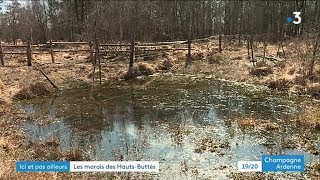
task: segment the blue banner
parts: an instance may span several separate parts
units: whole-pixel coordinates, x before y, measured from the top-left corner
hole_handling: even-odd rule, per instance
[[[17,161],[16,164],[16,172],[70,172],[70,162],[68,161]]]
[[[304,171],[304,155],[263,155],[262,158],[262,172],[266,172],[270,171],[275,172],[300,172]]]

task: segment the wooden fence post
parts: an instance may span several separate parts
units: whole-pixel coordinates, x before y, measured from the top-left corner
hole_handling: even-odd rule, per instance
[[[250,39],[251,53],[251,60],[253,64],[254,67],[255,65],[254,54],[253,45],[254,41],[253,39],[253,35],[251,32]]]
[[[93,49],[93,42],[91,41],[89,42],[90,50],[90,59],[93,64],[94,62]]]
[[[281,39],[278,46],[277,55],[278,56],[280,57],[280,47],[282,50],[283,57],[285,57],[285,53],[283,43]]]
[[[96,55],[98,60],[99,70],[99,83],[100,87],[102,83],[101,77],[102,79],[101,74],[101,65],[100,56],[99,52],[100,54],[99,47],[99,43],[97,39],[96,42]]]
[[[283,42],[281,40],[281,45],[283,53],[284,58],[285,56],[285,52],[283,44]]]
[[[95,54],[93,59],[92,57],[93,61],[92,60],[93,67],[93,71],[92,75],[93,81],[93,86],[95,82],[95,70],[97,59],[97,47],[98,47],[96,43],[96,39],[95,41],[95,45],[94,43],[95,49]]]
[[[32,66],[32,61],[31,63],[32,59],[31,44],[31,43],[28,39],[27,44],[27,62],[28,66]]]
[[[134,61],[135,57],[135,33],[133,33],[131,42],[130,51],[130,57],[129,68],[130,70],[133,66]]]
[[[187,42],[188,46],[188,52],[185,66],[186,68],[189,64],[190,66],[192,62],[191,59],[191,37],[192,33],[191,29],[191,25],[189,23],[188,32],[188,38]],[[190,19],[190,14],[189,17]]]
[[[102,83],[101,74],[101,63],[99,55],[99,43],[97,38],[95,41],[95,54],[93,64],[93,83],[94,85],[95,74],[95,70],[96,64],[98,61],[99,69],[99,81],[100,87]]]
[[[263,46],[264,49],[262,50],[264,50],[263,55],[263,61],[265,61],[266,53],[267,44],[266,39],[264,39]]]
[[[219,52],[222,52],[222,41],[221,38],[222,40],[221,33],[219,33],[219,34]]]
[[[190,65],[192,63],[191,56],[191,41],[189,37],[188,39],[188,49],[187,60],[187,64],[185,65]]]
[[[245,38],[247,39],[247,53],[249,57],[250,55],[250,44],[249,37]]]
[[[0,57],[1,65],[4,66],[3,54],[2,41],[0,38]]]
[[[52,48],[53,44],[52,46],[52,40],[50,40],[50,51],[52,63],[55,63],[54,57],[53,46]]]

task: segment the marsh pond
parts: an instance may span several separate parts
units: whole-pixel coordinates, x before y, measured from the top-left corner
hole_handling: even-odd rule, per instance
[[[169,178],[173,176],[182,178],[195,176],[199,178],[228,178],[228,172],[237,169],[237,161],[244,160],[260,160],[262,154],[303,154],[307,164],[319,160],[319,155],[305,147],[308,142],[313,148],[320,149],[320,132],[295,121],[296,117],[304,111],[303,99],[295,97],[290,97],[285,93],[272,91],[265,87],[254,86],[208,78],[203,78],[179,76],[163,76],[159,77],[149,77],[129,82],[107,83],[102,88],[91,88],[87,87],[65,90],[55,96],[28,101],[17,102],[16,105],[27,113],[29,119],[24,128],[30,141],[48,141],[52,139],[58,139],[59,147],[63,152],[72,149],[80,149],[89,156],[91,160],[107,161],[112,160],[151,160],[160,162],[160,172],[158,176]]]

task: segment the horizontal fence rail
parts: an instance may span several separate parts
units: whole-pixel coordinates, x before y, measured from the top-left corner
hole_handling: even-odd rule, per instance
[[[26,44],[20,45],[14,45],[2,44],[2,41],[0,39],[0,62],[3,67],[4,65],[4,55],[27,55],[27,62],[31,67],[32,61],[32,54],[50,54],[52,63],[55,63],[55,53],[69,53],[86,52],[90,53],[90,58],[93,63],[94,59],[94,54],[101,53],[129,53],[134,54],[141,51],[149,52],[154,51],[154,52],[165,51],[187,51],[191,56],[191,50],[195,50],[191,47],[191,43],[203,42],[213,40],[219,40],[219,48],[222,52],[222,40],[225,42],[235,40],[235,39],[240,41],[241,38],[247,41],[254,38],[264,38],[268,36],[268,34],[256,35],[241,35],[237,34],[233,35],[221,35],[216,35],[198,39],[177,41],[169,42],[133,42],[129,44],[127,43],[114,43],[116,44],[107,43],[87,42],[70,42],[50,41],[43,44],[39,44],[31,45],[30,41],[26,42]],[[57,45],[85,45],[89,47],[88,49],[58,49]],[[184,45],[187,45],[187,47],[180,47]],[[13,50],[16,49],[16,51]]]

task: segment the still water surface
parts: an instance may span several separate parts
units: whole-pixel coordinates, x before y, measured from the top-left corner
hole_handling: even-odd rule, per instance
[[[218,177],[224,175],[211,173],[217,169],[236,169],[238,160],[260,160],[262,154],[304,154],[308,163],[320,158],[297,147],[288,148],[285,143],[309,130],[290,121],[303,110],[300,101],[288,97],[284,94],[272,92],[265,88],[241,85],[230,82],[207,79],[203,80],[190,77],[154,77],[136,82],[116,84],[109,84],[100,89],[81,88],[64,91],[56,97],[18,103],[17,106],[25,110],[32,120],[26,124],[25,128],[28,135],[32,141],[47,140],[54,137],[60,139],[60,147],[64,150],[80,148],[89,152],[93,160],[119,160],[119,155],[126,160],[147,160],[160,161],[162,171],[166,171],[170,174],[181,173],[183,166],[187,166],[206,178],[211,176]],[[260,120],[265,120],[279,124],[279,129],[268,131],[258,127],[246,129],[240,126],[237,119],[252,118]],[[316,147],[320,146],[319,132],[311,132]],[[212,148],[202,148],[206,146]]]

